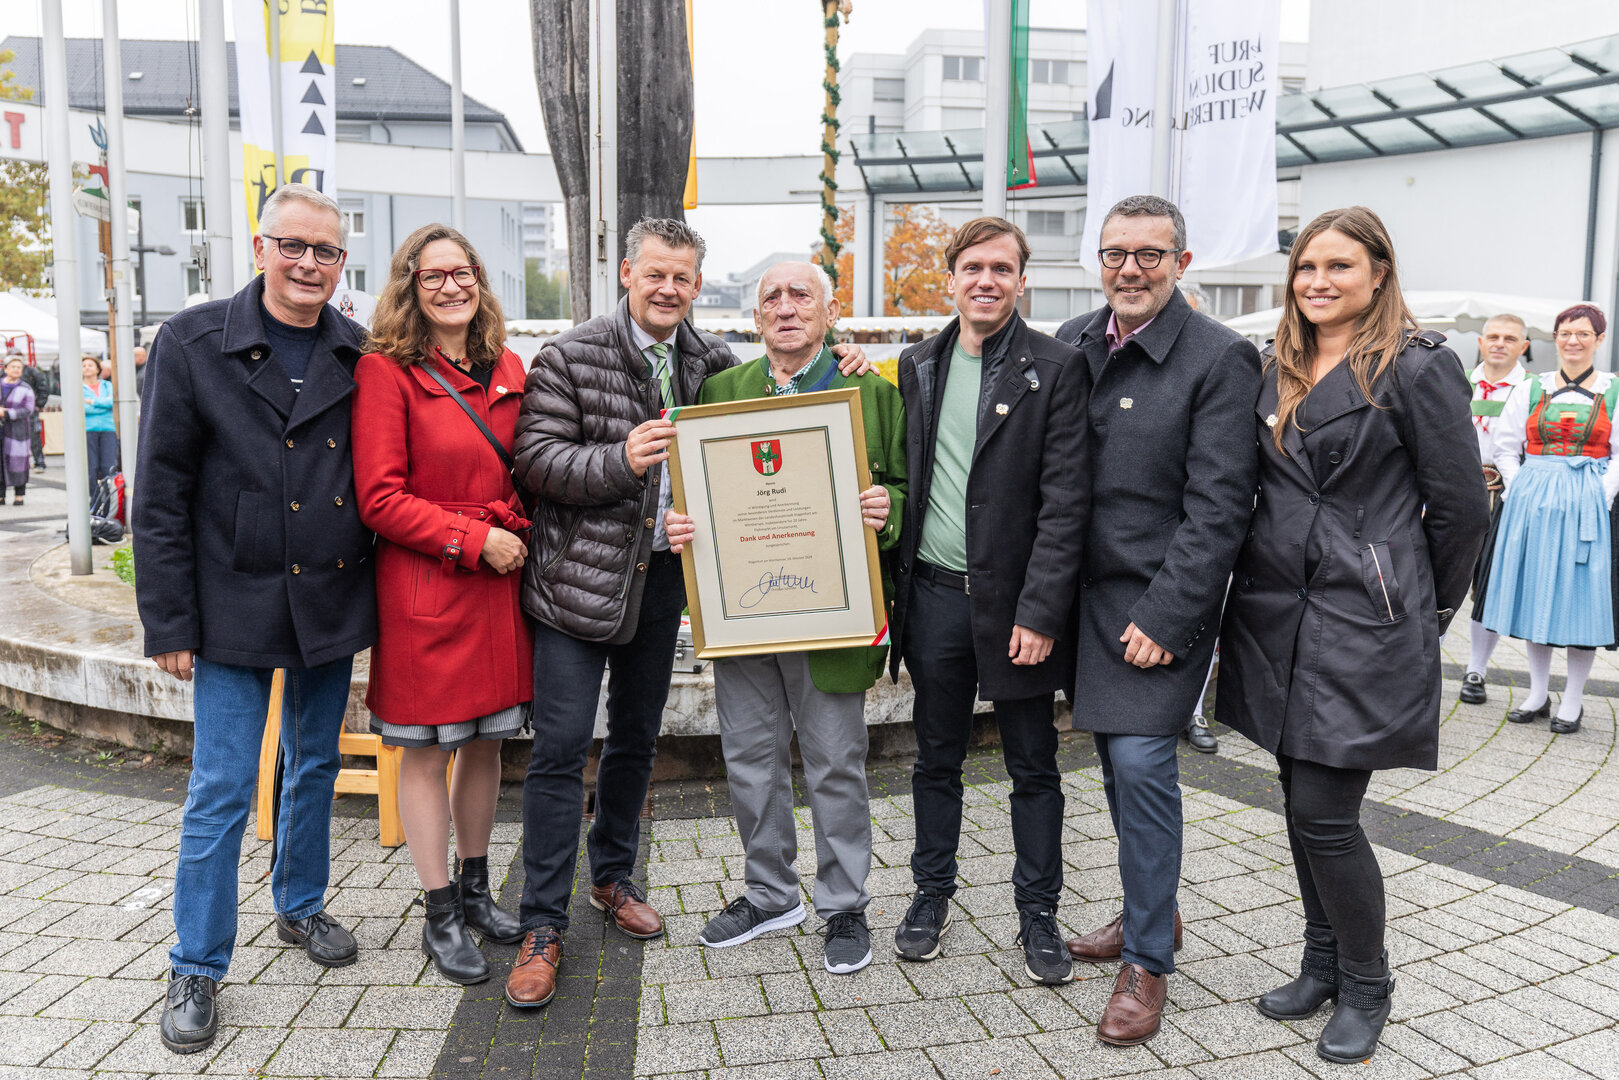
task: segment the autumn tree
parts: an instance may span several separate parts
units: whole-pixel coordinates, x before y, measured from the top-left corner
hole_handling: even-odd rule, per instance
[[[50,261],[47,171],[44,164],[9,159],[0,161],[0,291],[17,289],[43,293],[47,283],[46,268]],[[9,67],[15,56],[12,50],[0,50],[0,100],[32,100],[34,89],[16,85],[15,74]]]
[[[951,310],[951,300],[946,290],[946,272],[944,254],[954,231],[933,208],[915,204],[898,204],[894,209],[894,224],[884,244],[884,315],[891,316],[910,314],[948,314]]]
[[[834,230],[835,241],[840,245],[836,260],[836,279],[834,292],[843,313],[853,314],[854,254],[852,244],[854,239],[855,213],[853,208],[844,208],[838,216]]]

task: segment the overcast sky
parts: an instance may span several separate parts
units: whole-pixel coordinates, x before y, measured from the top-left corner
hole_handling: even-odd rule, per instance
[[[694,0],[696,125],[699,155],[815,154],[820,140],[822,32],[820,9],[806,0]],[[533,73],[532,31],[527,0],[462,0],[463,83],[467,94],[506,114],[527,150],[545,152],[546,140]],[[335,0],[338,42],[392,46],[448,81],[449,73],[448,3],[444,0]],[[819,208],[810,206],[699,208],[688,215],[710,244],[709,274],[740,270],[775,250],[805,250],[817,236]],[[856,52],[902,52],[923,28],[981,28],[984,0],[854,0],[853,16],[841,33],[840,56]],[[195,38],[195,0],[119,0],[120,29],[125,38]],[[1084,27],[1084,0],[1031,0],[1031,24],[1046,27]],[[64,0],[67,35],[100,37],[102,0]],[[6,14],[0,34],[39,34],[38,0],[0,0]],[[1308,32],[1308,0],[1283,0],[1283,39],[1303,40]],[[231,3],[226,3],[227,37],[233,37]]]

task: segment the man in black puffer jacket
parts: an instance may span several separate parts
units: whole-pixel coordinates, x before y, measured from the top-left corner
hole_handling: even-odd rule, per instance
[[[669,553],[662,520],[671,503],[666,461],[674,426],[659,416],[664,409],[696,403],[703,379],[737,362],[724,343],[685,322],[700,287],[704,241],[682,221],[645,218],[627,231],[620,280],[628,294],[614,313],[589,320],[558,336],[539,352],[527,377],[516,437],[514,477],[534,512],[530,559],[524,569],[523,608],[535,621],[535,739],[524,791],[524,888],[520,910],[525,937],[505,989],[513,1006],[545,1006],[554,994],[573,883],[585,767],[591,745],[604,667],[610,672],[608,732],[597,767],[595,820],[588,837],[593,905],[609,913],[622,932],[643,939],[663,934],[662,920],[630,882],[638,846],[640,812],[648,790],[685,593],[679,556]],[[852,348],[841,365],[848,373],[864,358]]]

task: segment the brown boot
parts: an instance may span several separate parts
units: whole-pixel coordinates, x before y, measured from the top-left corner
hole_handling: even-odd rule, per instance
[[[1158,1033],[1167,990],[1167,976],[1152,974],[1138,965],[1124,963],[1116,980],[1114,991],[1104,1011],[1097,1029],[1097,1037],[1101,1042],[1116,1046],[1129,1046],[1145,1043]]]
[[[505,997],[512,1006],[524,1008],[545,1006],[556,992],[558,970],[563,950],[562,937],[555,927],[542,926],[525,934],[511,972],[506,982]]]
[[[589,902],[597,909],[610,913],[616,926],[628,936],[639,939],[656,938],[664,933],[663,921],[658,912],[645,902],[638,889],[627,880],[620,880],[607,885],[592,885]]]
[[[1119,961],[1122,957],[1123,939],[1122,929],[1123,913],[1114,920],[1090,933],[1067,941],[1068,950],[1073,958],[1095,962]],[[1179,951],[1182,946],[1182,921],[1178,909],[1174,915],[1173,930],[1173,949]]]

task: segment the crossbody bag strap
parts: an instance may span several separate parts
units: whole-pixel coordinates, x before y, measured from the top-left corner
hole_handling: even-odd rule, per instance
[[[463,397],[432,364],[426,363],[421,365],[428,375],[436,381],[465,413],[477,427],[497,453],[508,470],[514,470],[516,463],[514,457],[501,443],[497,437]]]

